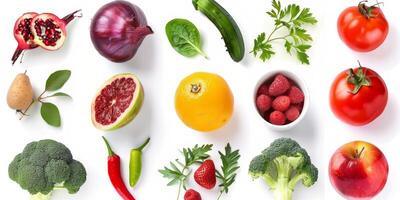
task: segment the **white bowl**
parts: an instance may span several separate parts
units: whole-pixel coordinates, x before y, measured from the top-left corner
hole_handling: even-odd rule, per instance
[[[260,119],[264,121],[267,125],[267,126],[273,130],[280,131],[285,131],[290,129],[297,125],[299,122],[303,120],[308,110],[309,106],[309,93],[306,85],[304,81],[295,74],[292,72],[285,70],[274,70],[265,74],[260,78],[255,86],[253,98],[254,106],[255,110],[260,117]],[[265,119],[261,115],[258,110],[256,104],[257,93],[260,86],[266,81],[278,74],[282,74],[296,83],[304,93],[304,105],[301,113],[299,117],[294,121],[288,124],[284,125],[276,125],[272,124]]]

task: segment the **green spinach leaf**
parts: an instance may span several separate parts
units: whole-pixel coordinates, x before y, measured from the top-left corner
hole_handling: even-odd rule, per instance
[[[207,55],[202,51],[201,46],[201,40],[199,31],[193,23],[185,19],[173,19],[167,23],[166,28],[166,34],[170,43],[175,50],[182,55],[187,57],[191,57],[195,56],[199,54],[207,58]]]

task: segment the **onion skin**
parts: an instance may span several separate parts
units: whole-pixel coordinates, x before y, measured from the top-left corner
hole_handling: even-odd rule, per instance
[[[146,36],[153,33],[152,29],[147,24],[146,18],[142,10],[137,6],[127,1],[117,0],[119,1],[114,1],[105,5],[98,10],[93,19],[91,25],[91,38],[92,42],[99,53],[106,58],[114,62],[125,62],[133,58],[142,42],[145,37]]]

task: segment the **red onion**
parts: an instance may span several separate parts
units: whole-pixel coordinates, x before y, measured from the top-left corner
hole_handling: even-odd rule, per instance
[[[146,17],[140,8],[127,1],[117,0],[119,1],[114,1],[105,5],[98,10],[93,19],[91,25],[91,36],[92,42],[97,50],[101,55],[114,62],[124,62],[130,60],[135,55],[145,36],[153,33],[152,29],[147,24]]]

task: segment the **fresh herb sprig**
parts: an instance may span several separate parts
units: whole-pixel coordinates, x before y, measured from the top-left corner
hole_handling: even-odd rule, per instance
[[[71,97],[67,94],[62,92],[54,92],[62,88],[69,78],[70,78],[71,72],[70,70],[60,70],[51,74],[47,79],[44,91],[35,99],[33,99],[31,103],[25,111],[20,113],[22,114],[21,119],[27,115],[28,110],[31,108],[34,103],[41,103],[41,107],[40,112],[43,119],[46,123],[52,126],[57,127],[61,127],[61,120],[60,113],[58,108],[55,104],[45,101],[50,98],[57,97]],[[47,95],[48,91],[49,92],[53,92],[55,93]]]
[[[266,13],[275,20],[275,26],[272,32],[267,37],[265,32],[258,35],[256,39],[254,39],[254,46],[252,52],[256,58],[257,56],[263,61],[269,60],[275,53],[275,52],[272,46],[272,42],[282,40],[284,41],[284,46],[287,52],[291,55],[295,53],[298,60],[303,64],[309,64],[309,57],[306,52],[311,48],[310,42],[313,40],[311,35],[307,31],[304,27],[306,25],[314,25],[318,22],[311,12],[309,8],[305,8],[301,9],[297,4],[291,4],[284,8],[282,6],[279,0],[272,0],[272,10]],[[286,29],[286,34],[282,36],[275,36],[274,34],[281,29]]]
[[[203,146],[196,145],[192,148],[183,148],[182,153],[184,157],[184,161],[177,159],[173,162],[170,162],[170,167],[165,167],[159,171],[164,177],[172,180],[166,185],[170,186],[174,185],[179,184],[178,194],[177,199],[179,199],[182,187],[186,191],[186,181],[188,177],[191,173],[190,166],[194,164],[200,164],[209,157],[208,152],[212,150],[212,144],[202,145]]]
[[[220,180],[221,184],[219,184],[220,189],[220,193],[217,199],[218,200],[219,200],[223,193],[228,193],[229,189],[229,185],[230,187],[234,182],[236,178],[237,172],[237,171],[240,167],[238,165],[238,161],[240,157],[239,150],[232,151],[232,149],[229,143],[228,143],[225,148],[225,154],[220,151],[219,152],[220,157],[222,162],[221,171],[216,170],[216,177]]]

